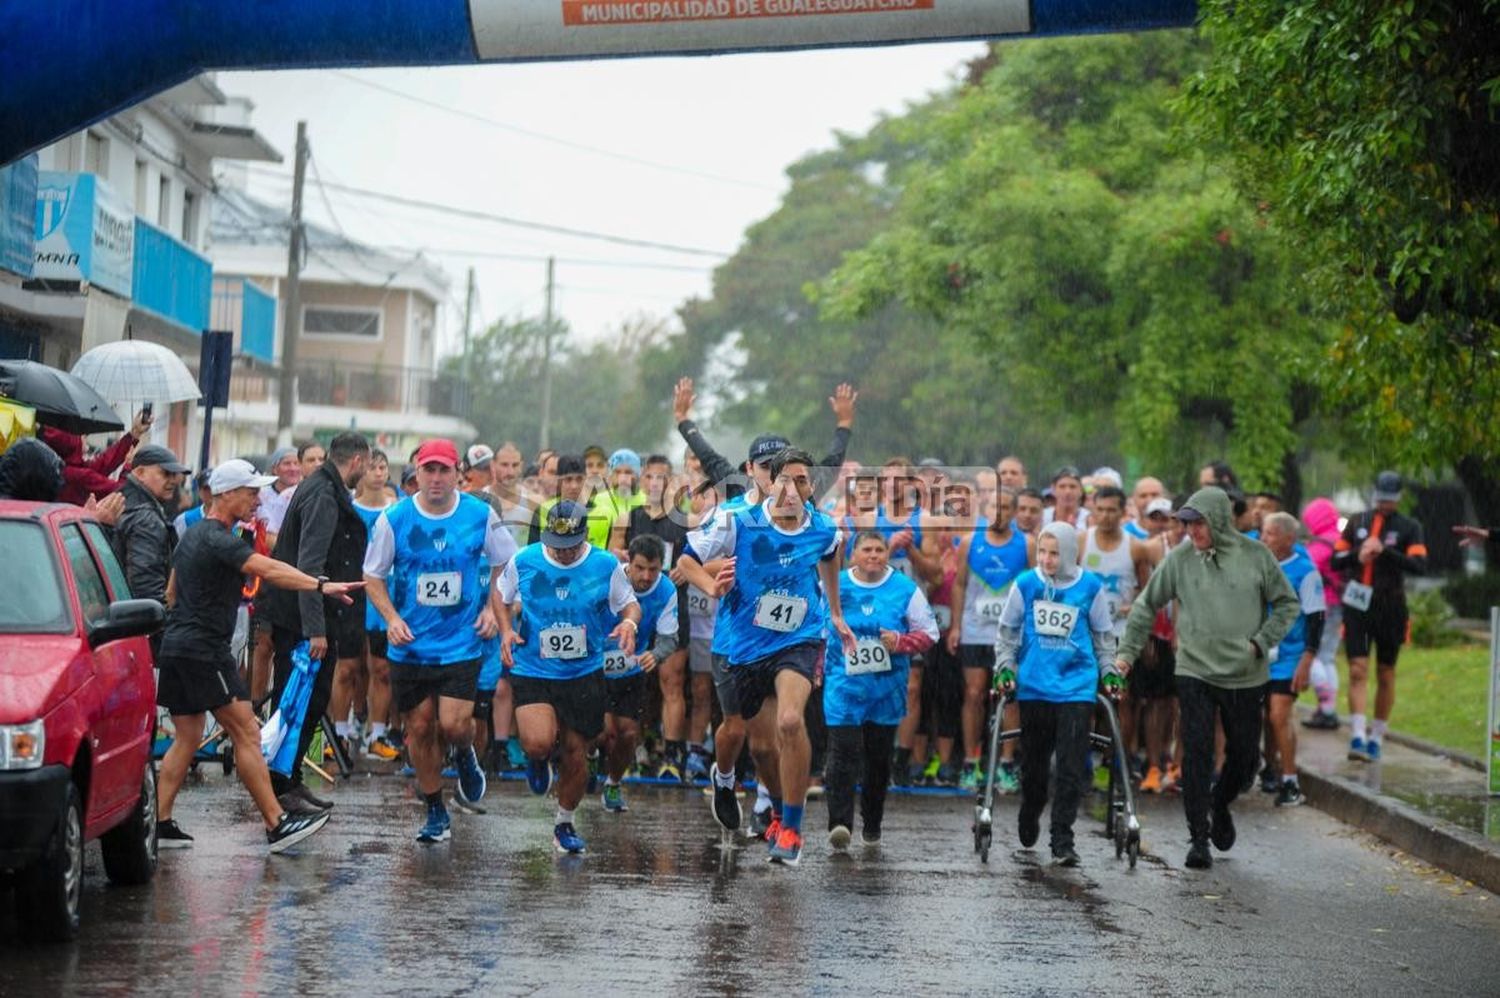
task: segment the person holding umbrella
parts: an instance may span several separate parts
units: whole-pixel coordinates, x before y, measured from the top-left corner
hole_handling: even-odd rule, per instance
[[[143,411],[136,415],[130,429],[113,444],[91,460],[85,460],[83,437],[58,426],[46,425],[39,428],[38,437],[56,452],[63,461],[64,484],[57,501],[83,506],[92,497],[101,498],[119,490],[124,485],[124,480],[113,476],[126,462],[127,456],[148,433],[153,421],[152,415]]]
[[[277,800],[261,750],[258,727],[230,648],[244,575],[256,576],[281,589],[319,593],[349,605],[363,582],[335,582],[307,575],[290,565],[259,554],[233,531],[236,524],[252,518],[259,501],[259,489],[271,482],[246,461],[237,459],[220,463],[208,481],[215,500],[209,514],[188,530],[175,550],[167,595],[171,607],[161,645],[157,702],[171,713],[175,731],[173,743],[161,762],[158,793],[159,842],[162,847],[187,847],[194,841],[172,818],[174,802],[202,737],[206,713],[212,712],[233,743],[237,773],[263,816],[270,852],[280,852],[322,829],[329,815],[290,814]]]

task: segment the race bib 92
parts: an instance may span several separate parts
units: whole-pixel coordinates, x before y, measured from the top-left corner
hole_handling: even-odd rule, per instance
[[[575,659],[584,657],[587,652],[586,634],[584,626],[572,625],[555,625],[541,630],[539,637],[541,658],[546,659]]]

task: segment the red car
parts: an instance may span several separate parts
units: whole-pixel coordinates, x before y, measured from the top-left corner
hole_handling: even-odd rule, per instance
[[[106,872],[115,883],[141,884],[153,877],[157,862],[155,772],[150,757],[156,707],[152,653],[146,636],[162,626],[165,611],[156,600],[134,600],[103,528],[79,507],[0,500],[0,700],[0,876],[12,876],[19,926],[38,939],[71,939],[78,931],[85,843],[100,838]]]

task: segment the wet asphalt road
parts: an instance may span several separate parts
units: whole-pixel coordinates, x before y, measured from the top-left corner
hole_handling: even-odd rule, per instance
[[[985,867],[972,851],[967,798],[894,796],[879,852],[832,856],[822,839],[825,813],[820,801],[809,805],[810,842],[799,869],[770,866],[759,843],[725,853],[701,792],[632,787],[629,814],[611,817],[587,800],[578,821],[591,849],[587,857],[557,857],[551,847],[552,802],[531,798],[522,783],[492,783],[486,815],[455,814],[454,840],[433,848],[413,843],[420,811],[404,779],[360,776],[336,789],[336,820],[292,854],[270,858],[242,789],[214,772],[184,790],[176,817],[198,840],[193,850],[163,851],[159,876],[148,888],[110,889],[91,846],[81,939],[69,947],[29,948],[18,945],[8,896],[0,920],[0,995],[573,993],[603,989],[627,994],[794,993],[1220,994],[1500,994],[1500,898],[1454,881],[1309,808],[1280,812],[1259,795],[1239,805],[1239,844],[1206,874],[1181,869],[1185,844],[1179,803],[1148,798],[1142,809],[1146,855],[1133,873],[1116,860],[1093,817],[1080,818],[1082,869],[1058,871],[1014,843],[1014,799],[997,811],[996,847]]]

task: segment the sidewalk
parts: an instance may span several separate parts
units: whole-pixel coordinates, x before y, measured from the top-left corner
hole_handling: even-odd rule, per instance
[[[1459,761],[1388,738],[1383,745],[1382,762],[1373,764],[1347,760],[1349,730],[1347,724],[1334,733],[1298,727],[1298,756],[1302,785],[1311,803],[1331,815],[1386,840],[1409,853],[1490,890],[1500,892],[1500,798],[1487,797],[1485,774],[1468,760]]]

